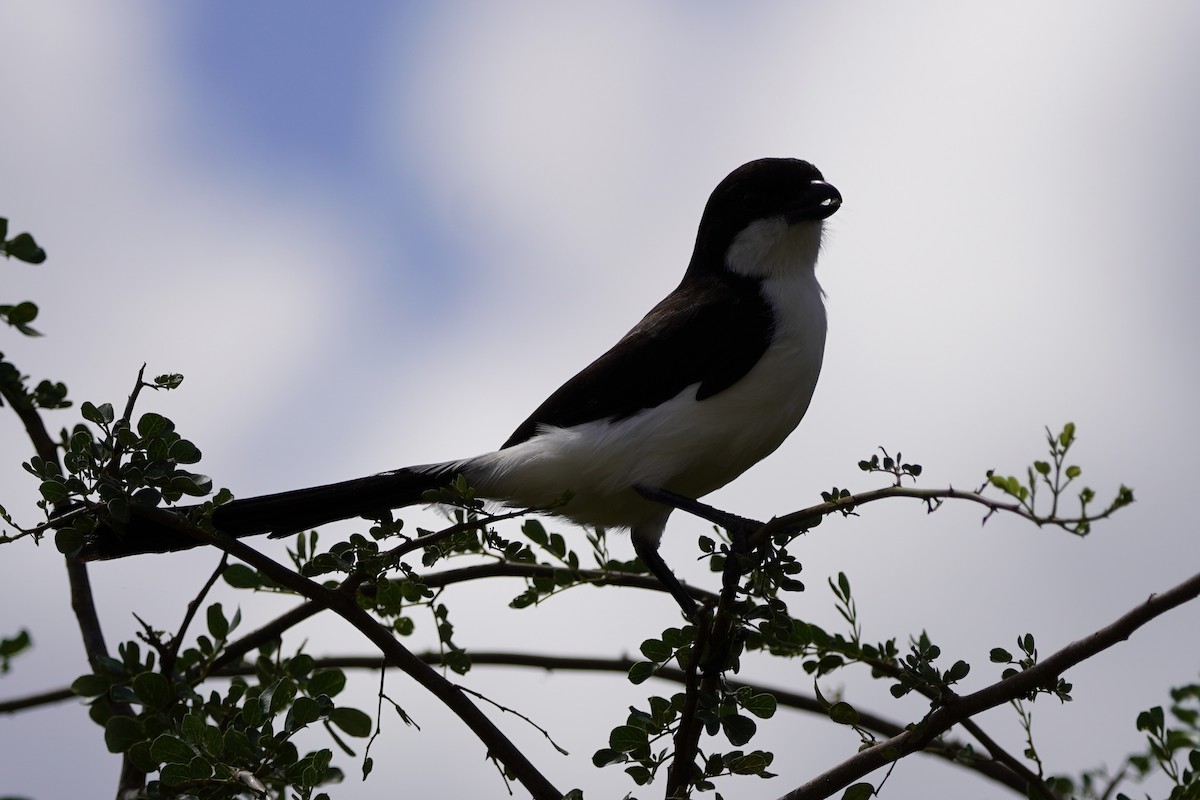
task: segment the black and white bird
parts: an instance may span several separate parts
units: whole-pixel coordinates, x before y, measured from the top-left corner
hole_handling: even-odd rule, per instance
[[[724,486],[778,448],[808,410],[821,368],[827,328],[822,292],[814,272],[822,241],[823,221],[838,210],[843,198],[812,164],[801,160],[771,158],[752,161],[731,172],[712,192],[700,222],[693,254],[680,284],[608,351],[560,387],[523,422],[498,450],[466,459],[409,467],[340,483],[231,502],[214,510],[213,524],[228,535],[289,534],[339,520],[420,503],[426,491],[447,485],[460,473],[479,496],[515,507],[549,507],[569,493],[570,500],[551,511],[581,525],[630,530],[635,551],[689,612],[694,605],[657,552],[672,507],[645,498],[636,487],[665,490],[694,500]],[[153,550],[162,551],[195,545],[195,540],[168,542],[164,536]]]

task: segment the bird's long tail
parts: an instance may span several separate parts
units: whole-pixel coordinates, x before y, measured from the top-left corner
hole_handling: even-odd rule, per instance
[[[425,492],[445,486],[454,475],[447,464],[404,469],[322,486],[233,501],[216,509],[212,517],[213,524],[219,530],[237,537],[266,533],[282,536],[310,529],[330,522],[377,513],[420,503]]]
[[[456,473],[456,463],[449,463],[408,468],[327,485],[232,501],[214,510],[212,522],[219,531],[238,538],[266,533],[285,535],[314,528],[327,523],[422,503],[424,492],[449,485]],[[193,548],[203,543],[179,528],[178,521],[196,507],[154,510],[148,514],[132,508],[129,522],[116,526],[102,525],[92,532],[78,557],[84,561],[111,559],[146,553],[165,553]]]

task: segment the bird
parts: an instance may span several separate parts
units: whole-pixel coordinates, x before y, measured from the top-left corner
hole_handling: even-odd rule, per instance
[[[423,502],[428,491],[448,486],[460,475],[480,498],[519,508],[543,508],[583,526],[629,530],[635,552],[691,617],[697,606],[659,554],[659,544],[674,506],[648,498],[645,489],[696,499],[721,488],[777,449],[798,425],[809,407],[822,366],[827,326],[824,294],[815,275],[826,220],[840,208],[843,197],[812,163],[794,158],[761,158],[742,165],[718,183],[703,209],[691,257],[680,283],[610,349],[562,385],[529,415],[498,449],[469,458],[407,467],[336,483],[229,502],[213,509],[213,527],[235,537],[267,533],[280,537],[348,518],[373,515]],[[195,546],[198,542],[175,531],[161,531],[148,541],[106,543],[95,550],[102,559],[151,550],[161,552]]]

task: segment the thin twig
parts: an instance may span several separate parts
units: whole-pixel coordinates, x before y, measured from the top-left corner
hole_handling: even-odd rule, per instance
[[[112,454],[109,462],[104,469],[105,474],[114,479],[118,476],[120,461],[124,451],[124,445],[121,439],[117,434],[120,430],[130,428],[133,411],[137,400],[143,387],[148,385],[143,380],[146,366],[144,362],[139,369],[134,387],[128,397],[126,405],[121,418],[115,422],[111,429],[112,437]]]
[[[172,671],[187,630],[200,606],[218,579],[224,572],[228,564],[229,554],[224,552],[218,565],[201,589],[197,596],[188,603],[184,617],[178,630],[171,640],[166,650],[162,655],[162,672],[167,675]]]

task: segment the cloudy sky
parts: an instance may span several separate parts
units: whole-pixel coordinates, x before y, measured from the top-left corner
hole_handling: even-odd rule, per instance
[[[181,391],[143,398],[200,445],[215,482],[245,496],[493,449],[544,395],[607,347],[680,279],[707,193],[734,166],[765,155],[809,158],[844,194],[819,269],[831,319],[825,367],[809,417],[779,452],[711,499],[733,511],[762,518],[812,504],[830,485],[875,488],[854,466],[881,444],[925,465],[924,487],[978,485],[988,467],[1016,473],[1042,452],[1043,427],[1076,421],[1085,480],[1106,498],[1124,481],[1140,501],[1085,540],[996,518],[981,528],[977,508],[947,507],[934,516],[897,502],[821,526],[797,546],[809,591],[790,600],[795,614],[835,626],[826,576],[849,573],[869,640],[929,631],[949,659],[974,663],[967,690],[998,678],[986,652],[1033,631],[1045,655],[1196,571],[1200,550],[1187,507],[1199,437],[1192,413],[1200,379],[1196,328],[1200,99],[1199,7],[1191,3],[1099,4],[839,4],[608,3],[588,9],[553,3],[259,3],[2,3],[0,215],[36,235],[51,257],[42,267],[3,263],[3,302],[38,301],[40,340],[5,334],[0,349],[27,373],[66,381],[75,400],[123,402],[138,367],[186,374]],[[1185,608],[1071,674],[1077,702],[1035,706],[1036,739],[1051,772],[1113,764],[1141,744],[1133,719],[1200,669],[1197,609]],[[577,591],[529,613],[508,611],[513,584],[456,593],[459,640],[469,648],[620,656],[679,619],[665,594]],[[618,770],[594,771],[588,758],[645,692],[615,679],[478,669],[467,684],[531,715],[573,753],[563,759],[511,718],[501,720],[559,786],[615,797],[633,788]],[[368,784],[351,778],[336,797],[377,797],[394,791],[488,797],[502,791],[481,747],[399,675],[388,689],[423,725],[420,735],[391,722]],[[63,686],[84,668],[58,556],[26,544],[5,547],[0,562],[0,636],[28,626],[37,644],[0,683],[2,697]],[[117,764],[77,705],[0,721],[0,791],[42,798],[90,795],[114,784]],[[169,630],[217,560],[208,552],[95,566],[93,575],[110,645],[132,635],[134,610]],[[774,798],[856,750],[856,736],[809,717],[779,715],[754,744],[777,751],[777,780],[728,785],[740,796]],[[1002,796],[1001,791],[933,761],[912,759],[894,770],[885,797]],[[30,450],[14,418],[0,414],[0,503],[29,522],[36,488],[18,465]],[[884,690],[847,677],[822,688],[903,722],[920,717],[922,703],[891,704]],[[712,580],[687,564],[706,525],[681,517],[670,526],[663,553],[698,583]],[[365,652],[348,628],[330,620],[301,630],[312,654]],[[750,663],[742,677],[810,691],[798,664]],[[1024,745],[1012,711],[998,708],[979,722],[1018,754]],[[287,606],[225,593],[255,621]],[[373,680],[364,678],[356,702],[373,710]]]

